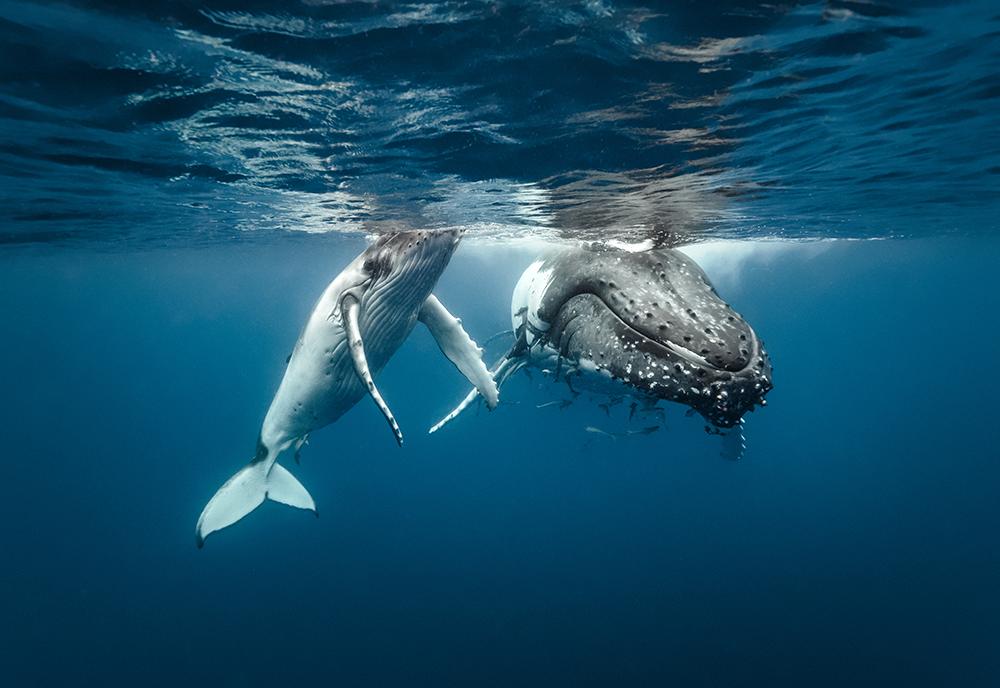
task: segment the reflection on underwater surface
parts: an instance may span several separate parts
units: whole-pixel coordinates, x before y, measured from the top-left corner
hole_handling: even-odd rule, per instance
[[[996,75],[1000,67],[1000,17],[993,2],[685,2],[645,5],[631,2],[215,3],[197,6],[167,2],[46,4],[6,0],[0,6],[0,239],[6,242],[119,242],[180,245],[305,232],[371,232],[387,227],[463,226],[485,237],[647,238],[668,244],[693,237],[909,237],[994,228],[1000,151]]]

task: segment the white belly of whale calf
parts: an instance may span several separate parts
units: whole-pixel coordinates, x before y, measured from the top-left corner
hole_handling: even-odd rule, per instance
[[[261,427],[255,457],[218,490],[201,513],[196,530],[196,542],[201,548],[207,535],[236,523],[267,499],[302,509],[317,511],[310,493],[276,460],[289,449],[298,450],[311,432],[332,423],[369,393],[389,424],[398,443],[403,444],[402,432],[373,380],[420,320],[427,326],[443,352],[470,381],[493,409],[498,400],[497,386],[481,358],[482,351],[431,292],[461,239],[460,230],[404,232],[383,236],[350,263],[326,288],[313,310],[289,358],[287,368]]]

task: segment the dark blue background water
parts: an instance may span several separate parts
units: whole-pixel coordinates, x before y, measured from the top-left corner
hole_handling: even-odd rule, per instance
[[[584,427],[625,428],[625,409],[610,419],[585,399],[563,413],[534,405],[567,395],[520,378],[505,388],[505,405],[429,437],[423,431],[464,392],[464,382],[419,328],[378,381],[408,436],[406,449],[398,450],[375,407],[365,400],[334,426],[315,434],[296,473],[317,499],[321,518],[269,503],[196,551],[192,526],[206,499],[252,453],[257,429],[313,297],[357,245],[181,250],[123,255],[25,254],[5,263],[0,290],[5,326],[0,367],[5,464],[3,601],[5,670],[17,685],[208,684],[463,685],[661,683],[688,685],[993,685],[1000,673],[996,649],[1000,634],[996,393],[988,365],[998,331],[989,276],[1000,268],[996,241],[945,239],[807,247],[754,255],[735,273],[730,262],[705,260],[727,295],[765,336],[777,368],[770,406],[748,418],[748,455],[740,464],[724,461],[698,422],[672,409],[665,431],[615,442],[584,433]],[[533,252],[463,247],[437,292],[479,338],[504,327],[504,292]]]
[[[996,685],[1000,679],[1000,471],[996,414],[998,227],[1000,12],[994,3],[560,3],[38,4],[0,1],[0,242],[0,417],[5,489],[0,505],[0,657],[5,685],[672,685],[693,686]],[[295,471],[317,500],[321,518],[270,503],[196,550],[193,524],[209,496],[253,454],[255,436],[300,328],[321,288],[365,245],[364,234],[398,227],[459,226],[469,232],[436,292],[480,342],[505,327],[513,281],[550,241],[602,237],[689,245],[722,293],[763,335],[776,366],[769,406],[747,418],[747,457],[737,464],[718,458],[718,441],[675,407],[660,433],[613,440],[583,430],[630,428],[624,408],[607,416],[586,396],[565,411],[535,406],[566,395],[538,379],[512,379],[498,411],[467,416],[433,437],[423,431],[463,395],[466,385],[420,327],[378,379],[408,438],[401,451],[368,400],[312,439]]]

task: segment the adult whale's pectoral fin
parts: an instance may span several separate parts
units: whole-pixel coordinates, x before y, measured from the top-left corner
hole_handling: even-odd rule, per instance
[[[429,295],[418,313],[418,319],[426,325],[445,355],[474,386],[477,392],[482,395],[490,409],[495,408],[498,402],[498,387],[493,377],[482,360],[482,350],[463,328],[460,321],[448,311],[434,295]]]
[[[365,385],[369,393],[389,424],[395,436],[397,443],[402,447],[403,437],[399,427],[391,411],[376,387],[368,366],[358,320],[360,305],[357,299],[349,295],[343,299],[342,305],[343,319],[348,338],[349,347],[356,373]]]
[[[733,427],[720,432],[722,444],[720,450],[720,456],[725,459],[735,461],[740,460],[744,455],[746,448],[743,420],[741,419],[738,424]]]
[[[429,429],[429,434],[435,433],[445,425],[457,417],[479,396],[479,390],[474,387],[460,403],[454,409]]]
[[[521,369],[525,365],[522,360],[506,356],[495,366],[492,377],[499,388],[512,374]],[[479,390],[474,387],[460,403],[449,413],[437,423],[429,429],[429,433],[433,433],[439,430],[448,423],[456,418],[476,400],[479,395]]]

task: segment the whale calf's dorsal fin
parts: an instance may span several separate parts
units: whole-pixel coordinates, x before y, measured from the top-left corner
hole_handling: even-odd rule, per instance
[[[343,321],[348,337],[349,348],[356,373],[365,385],[369,393],[386,419],[392,430],[398,444],[402,447],[403,439],[401,431],[391,411],[375,385],[367,361],[359,325],[359,318],[360,302],[352,295],[347,295],[342,300]]]

